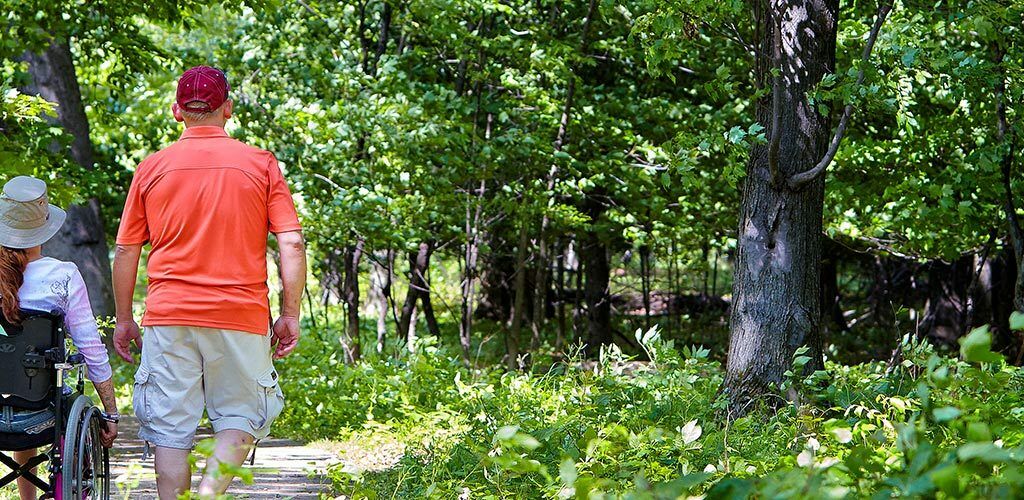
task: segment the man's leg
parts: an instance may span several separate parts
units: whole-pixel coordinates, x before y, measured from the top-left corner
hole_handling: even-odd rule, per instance
[[[36,500],[38,491],[36,486],[24,478],[18,478],[17,485],[21,500]],[[32,450],[20,451],[14,453],[14,460],[23,465],[33,458],[37,455],[37,450],[33,449]],[[34,467],[30,472],[35,473],[36,469]]]
[[[235,474],[220,474],[218,463],[241,465],[251,448],[254,440],[265,438],[272,423],[283,407],[283,399],[272,362],[269,335],[258,335],[238,331],[210,329],[198,337],[203,360],[204,383],[207,413],[216,436],[215,456],[211,458],[200,488],[202,496],[224,493]]]
[[[228,464],[235,467],[241,466],[251,450],[254,439],[252,435],[246,432],[232,429],[228,429],[215,434],[215,448],[213,456],[209,457],[202,481],[198,490],[199,495],[204,498],[219,495],[225,492],[235,475],[221,473],[219,469],[220,463]]]
[[[155,469],[160,500],[175,500],[179,494],[190,491],[191,473],[188,457],[193,444],[197,425],[202,415],[204,398],[202,360],[192,327],[156,326],[146,328],[141,364],[134,380],[133,407],[140,424],[139,437],[155,446]]]
[[[154,455],[157,474],[156,482],[159,496],[161,500],[174,500],[182,493],[191,490],[191,472],[188,459],[190,451],[186,450],[156,446]]]

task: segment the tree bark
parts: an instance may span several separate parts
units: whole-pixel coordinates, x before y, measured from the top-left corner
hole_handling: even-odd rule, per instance
[[[610,271],[607,246],[595,232],[586,232],[582,239],[580,249],[581,261],[585,275],[584,295],[587,306],[587,332],[588,336],[587,349],[588,354],[595,354],[599,346],[611,344],[613,339],[610,317],[611,300],[609,291]]]
[[[377,316],[376,331],[377,336],[376,349],[378,353],[382,353],[385,347],[387,332],[387,322],[389,311],[392,307],[392,289],[394,252],[390,250],[376,252],[373,261],[373,269],[371,275],[371,297],[375,307]]]
[[[514,291],[514,301],[510,327],[506,337],[506,352],[507,358],[506,363],[510,371],[520,369],[519,356],[520,352],[519,343],[523,321],[525,317],[526,293],[526,263],[528,251],[529,239],[528,230],[524,227],[529,223],[524,219],[521,223],[525,226],[519,229],[519,239],[516,254],[516,269]]]
[[[1001,159],[1001,169],[1004,192],[1004,209],[1009,229],[1010,241],[1013,249],[1015,260],[1018,264],[1014,292],[1014,306],[1017,311],[1024,311],[1024,265],[1020,265],[1024,260],[1024,231],[1018,215],[1012,185],[1012,173],[1016,150],[1016,136],[1007,117],[1008,98],[1006,96],[1006,69],[1004,64],[1005,48],[997,47],[995,60],[999,75],[995,90],[997,118],[997,140],[1007,148]]]
[[[807,96],[827,74],[834,72],[839,0],[782,0],[775,2],[758,2],[759,19],[764,21],[755,77],[767,82],[772,74],[772,61],[764,55],[775,53],[780,72],[775,78],[775,106],[770,99],[760,99],[756,110],[759,123],[779,126],[767,132],[777,140],[777,153],[773,153],[771,144],[752,147],[743,189],[734,278],[727,374],[724,385],[729,395],[732,418],[748,412],[752,402],[776,391],[797,347],[811,345],[813,354],[809,369],[821,367],[820,346],[820,273],[824,178],[819,176],[795,191],[779,180],[814,168],[828,151],[831,120],[808,102]],[[774,154],[779,163],[770,166]]]
[[[479,253],[479,229],[483,206],[483,198],[486,186],[485,181],[481,181],[476,204],[473,208],[467,201],[465,225],[466,241],[464,249],[464,276],[462,286],[462,299],[460,311],[460,345],[464,361],[468,367],[471,361],[471,342],[473,315],[476,294],[477,264]]]
[[[363,240],[358,240],[356,244],[346,247],[344,261],[345,273],[343,289],[343,294],[347,315],[346,331],[342,336],[342,343],[347,363],[352,364],[359,360],[361,356],[360,327],[359,309],[360,305],[359,276],[359,265],[363,254],[364,244]]]
[[[429,295],[429,286],[426,280],[426,273],[429,266],[430,257],[433,251],[433,244],[429,242],[421,242],[416,251],[409,253],[409,289],[402,309],[402,313],[398,324],[399,334],[402,338],[407,338],[409,334],[417,301],[421,301],[423,306],[422,312],[427,315],[425,318],[432,333],[436,335],[437,323],[433,316]]]
[[[651,327],[651,279],[650,274],[651,270],[650,261],[650,249],[646,244],[639,248],[641,267],[641,278],[642,300],[644,311],[644,318],[645,328],[648,329]],[[705,271],[705,290],[706,288],[706,278],[707,274]]]
[[[72,205],[67,207],[68,217],[60,232],[43,247],[44,254],[62,260],[74,262],[78,267],[86,283],[90,301],[94,314],[104,316],[113,314],[113,295],[109,251],[99,201],[91,199],[83,205]],[[28,91],[57,104],[58,122],[74,138],[71,147],[71,156],[82,168],[94,169],[94,154],[90,138],[89,125],[82,100],[68,39],[54,39],[41,53],[25,53],[33,83]]]

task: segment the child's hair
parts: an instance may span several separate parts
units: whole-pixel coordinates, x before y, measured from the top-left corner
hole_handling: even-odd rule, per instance
[[[19,292],[24,280],[24,275],[28,262],[28,256],[25,250],[8,248],[0,246],[0,314],[9,324],[17,324],[21,322]]]

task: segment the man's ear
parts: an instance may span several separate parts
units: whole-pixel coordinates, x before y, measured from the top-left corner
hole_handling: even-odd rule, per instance
[[[184,117],[178,104],[176,102],[171,105],[172,114],[177,122],[184,122]]]
[[[223,116],[226,121],[231,118],[233,114],[233,100],[227,99],[224,104],[222,110],[223,108]]]

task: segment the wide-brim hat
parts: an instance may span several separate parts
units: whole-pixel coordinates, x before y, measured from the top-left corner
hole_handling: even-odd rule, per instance
[[[26,176],[18,176],[8,181],[0,194],[0,246],[16,249],[25,249],[41,245],[52,238],[60,229],[68,216],[65,211],[49,203],[46,182],[35,178]]]

